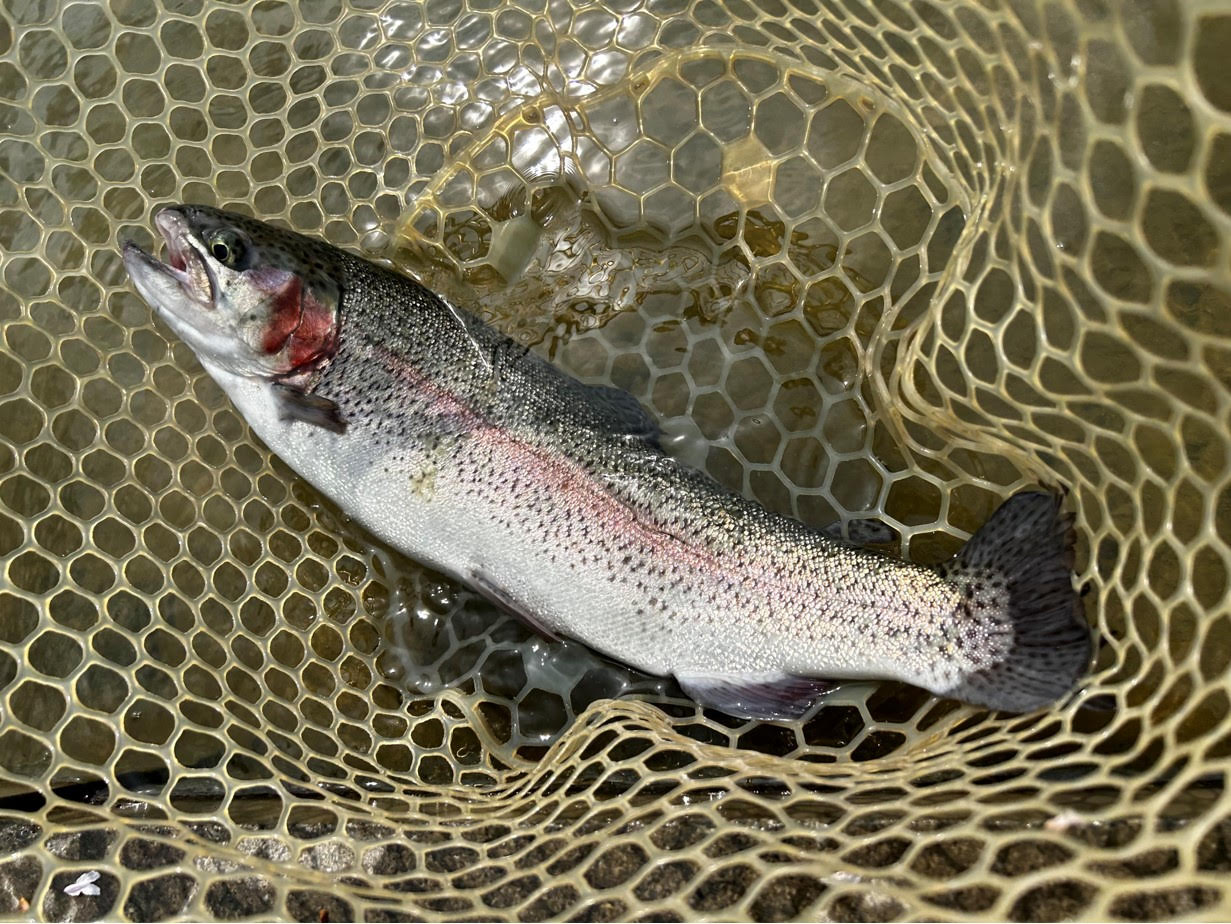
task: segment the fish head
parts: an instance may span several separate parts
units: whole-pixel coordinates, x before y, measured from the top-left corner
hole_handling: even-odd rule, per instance
[[[164,207],[153,219],[166,244],[166,262],[160,261],[130,241],[123,246],[124,263],[135,288],[172,330],[193,349],[201,360],[237,375],[270,379],[291,377],[320,367],[336,352],[341,306],[341,271],[336,250],[332,246],[242,215],[203,206],[183,205]]]

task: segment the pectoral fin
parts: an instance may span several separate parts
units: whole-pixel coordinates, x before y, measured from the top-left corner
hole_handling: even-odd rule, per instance
[[[684,692],[699,703],[737,717],[766,720],[794,720],[800,718],[822,694],[835,689],[836,685],[825,681],[776,672],[753,674],[685,673],[676,673],[676,678]]]
[[[302,391],[292,386],[279,383],[273,386],[280,419],[286,421],[301,421],[340,434],[346,432],[347,424],[335,403],[319,396]]]

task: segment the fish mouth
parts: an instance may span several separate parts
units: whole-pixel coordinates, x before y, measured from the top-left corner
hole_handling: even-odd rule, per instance
[[[187,221],[177,209],[168,206],[154,216],[154,222],[166,244],[166,262],[162,262],[131,241],[123,244],[123,258],[129,274],[137,288],[151,305],[186,322],[191,322],[190,311],[203,309],[212,310],[215,304],[216,282],[201,247],[192,234]]]

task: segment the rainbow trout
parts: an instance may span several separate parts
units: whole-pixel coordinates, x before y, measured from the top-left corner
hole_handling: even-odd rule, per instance
[[[549,634],[569,636],[649,674],[672,675],[697,702],[745,718],[788,719],[802,716],[832,678],[893,678],[984,707],[1021,712],[1045,706],[1069,691],[1089,663],[1090,639],[1071,580],[1071,522],[1052,493],[1022,493],[1008,499],[953,560],[927,568],[848,545],[734,494],[661,452],[656,423],[627,392],[582,384],[412,280],[314,239],[212,208],[179,205],[161,210],[154,221],[166,240],[166,264],[128,242],[123,258],[136,289],[198,358],[269,448],[383,541],[469,585]]]

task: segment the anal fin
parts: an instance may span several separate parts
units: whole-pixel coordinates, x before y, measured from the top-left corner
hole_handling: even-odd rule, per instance
[[[711,707],[737,717],[765,720],[794,720],[803,716],[821,695],[836,688],[836,684],[816,679],[775,672],[751,674],[684,673],[676,673],[676,678],[684,692],[703,706]]]
[[[343,418],[337,404],[317,395],[302,391],[292,386],[279,383],[273,386],[280,419],[286,421],[301,421],[340,434],[346,431],[347,423]]]

